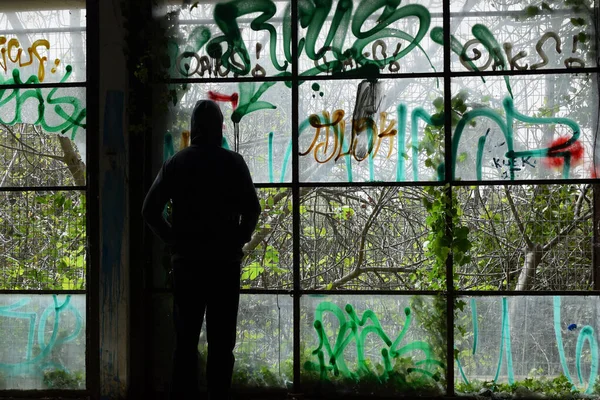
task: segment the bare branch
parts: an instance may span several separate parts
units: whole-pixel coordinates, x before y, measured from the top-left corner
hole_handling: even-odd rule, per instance
[[[509,204],[519,230],[525,241],[527,245],[528,249],[533,250],[535,246],[527,235],[524,227],[517,211],[511,195],[509,189],[508,191],[508,186],[504,185],[504,189],[506,196],[507,200]]]
[[[407,273],[414,272],[418,267],[422,266],[422,262],[417,262],[406,266],[396,267],[392,267],[380,266],[370,267],[356,268],[348,274],[332,282],[328,285],[324,285],[318,288],[322,289],[327,288],[336,289],[353,280],[359,278],[362,274],[371,272],[376,273],[382,272],[386,273]]]
[[[43,157],[47,157],[60,161],[64,161],[64,158],[59,156],[47,154],[40,153],[36,151],[32,151],[24,149],[20,149],[5,145],[1,144],[0,143],[0,147],[2,147],[11,150],[32,154]]]
[[[591,217],[592,213],[590,212],[572,221],[572,223],[557,234],[555,236],[550,242],[543,246],[542,251],[547,252],[559,243],[562,238],[576,228],[578,223],[583,221]]]
[[[581,190],[575,205],[574,214],[577,218],[580,214],[583,202],[586,197],[587,193],[591,186],[590,184],[586,184],[583,189],[584,190]]]

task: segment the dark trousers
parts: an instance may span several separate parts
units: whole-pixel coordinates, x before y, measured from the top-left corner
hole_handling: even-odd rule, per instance
[[[210,399],[228,399],[230,395],[232,373],[235,360],[233,353],[236,340],[236,331],[240,286],[240,262],[200,262],[179,259],[173,261],[174,317],[176,336],[176,345],[173,362],[172,397],[176,399],[197,399],[199,395],[198,390],[198,343],[204,315],[206,310],[208,352],[206,378]]]

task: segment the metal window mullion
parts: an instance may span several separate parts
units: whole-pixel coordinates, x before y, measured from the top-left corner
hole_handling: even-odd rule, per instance
[[[459,180],[452,182],[452,185],[456,187],[465,186],[502,186],[509,185],[507,186],[528,185],[561,185],[576,184],[580,185],[587,184],[598,184],[600,180],[595,178],[590,178],[580,179],[536,179],[526,180],[522,179],[518,180],[495,180],[483,181]]]
[[[581,74],[596,73],[600,70],[596,67],[579,67],[575,68],[558,68],[518,70],[512,70],[514,69],[506,70],[501,69],[495,70],[489,70],[481,71],[477,70],[471,71],[444,71],[444,76],[457,77],[470,77],[493,76],[518,76],[541,75],[568,75]]]
[[[20,289],[16,290],[8,289],[0,289],[0,295],[69,295],[86,294],[88,290],[67,290],[37,289]]]
[[[301,326],[300,315],[301,311],[300,302],[301,291],[300,284],[300,197],[299,174],[299,143],[298,139],[299,119],[299,75],[298,71],[299,65],[298,61],[299,57],[298,50],[298,5],[294,0],[291,4],[291,10],[292,32],[291,39],[292,73],[291,92],[292,100],[292,172],[292,200],[293,260],[293,375],[293,387],[295,394],[301,390],[300,369],[300,353],[301,349],[300,344],[301,337],[300,332]]]
[[[455,290],[456,297],[486,297],[490,296],[503,297],[539,296],[569,296],[573,297],[584,296],[600,296],[600,291],[590,290],[572,291],[574,290],[528,290],[524,291],[506,290],[496,290],[492,291],[476,290],[471,291],[469,290]]]
[[[97,400],[100,395],[100,357],[99,350],[100,346],[99,289],[99,279],[100,259],[99,246],[100,242],[99,207],[99,110],[100,104],[99,95],[99,0],[86,0],[86,12],[89,29],[86,28],[86,104],[89,111],[86,117],[86,136],[87,140],[86,153],[87,162],[86,167],[86,236],[87,246],[86,269],[86,346],[85,357],[86,379],[86,389],[90,392],[90,400]],[[78,87],[74,85],[62,87]]]
[[[593,210],[593,222],[592,257],[592,288],[597,291],[600,290],[600,185],[592,184],[593,198],[592,206]]]
[[[74,191],[87,192],[87,186],[46,186],[48,187],[42,186],[28,186],[14,187],[11,186],[7,187],[0,187],[0,192],[37,192],[60,191]]]
[[[527,70],[516,70],[458,71],[430,72],[398,73],[379,73],[378,79],[425,78],[466,77],[495,76],[518,76],[541,75],[570,75],[596,73],[600,71],[599,67],[584,67],[582,68],[559,68]],[[173,78],[165,79],[162,83],[173,84],[187,84],[196,83],[200,84],[217,83],[261,82],[284,82],[289,81],[290,76],[286,76],[274,75],[275,76],[255,77],[219,77],[197,78]],[[318,81],[357,80],[367,78],[366,76],[362,77],[357,76],[349,77],[342,74],[338,75],[327,75],[301,76],[297,73],[293,79],[297,81],[304,80]]]
[[[590,178],[583,179],[576,178],[572,179],[550,179],[528,180],[501,180],[479,181],[469,181],[463,180],[451,182],[453,187],[480,186],[499,186],[538,185],[576,185],[591,184],[595,185],[600,183],[600,179]],[[394,181],[384,182],[346,182],[340,181],[338,182],[303,182],[301,187],[314,188],[326,187],[339,188],[381,187],[417,187],[440,186],[440,181],[402,181],[398,182]],[[287,183],[255,183],[255,188],[292,188],[293,184],[289,182]]]
[[[0,90],[13,89],[36,89],[51,88],[49,89],[58,88],[87,88],[87,82],[83,81],[78,81],[76,82],[64,82],[46,83],[24,84],[26,83],[14,84],[0,84]]]
[[[452,182],[454,178],[452,175],[452,127],[451,123],[452,119],[451,106],[451,49],[449,44],[451,40],[450,25],[451,20],[450,9],[450,0],[443,1],[443,36],[444,44],[443,48],[444,68],[444,149],[444,166],[445,168],[444,181],[447,185],[445,189],[446,194],[451,201],[449,206],[452,207],[453,192],[452,189]],[[447,292],[446,303],[446,396],[454,396],[454,339],[453,335],[454,325],[454,294],[453,271],[453,260],[452,251],[450,251],[446,260],[446,288]],[[446,235],[452,236],[452,216],[446,212]]]

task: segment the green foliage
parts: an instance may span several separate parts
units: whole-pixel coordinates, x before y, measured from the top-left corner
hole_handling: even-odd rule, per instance
[[[7,232],[0,232],[9,235],[12,239],[10,250],[5,255],[6,264],[0,262],[0,289],[25,289],[34,288],[67,290],[74,289],[83,289],[85,285],[86,253],[85,241],[86,235],[86,198],[77,192],[56,192],[28,193],[13,197],[14,203],[12,209],[25,209],[27,214],[17,213],[13,216]]]
[[[579,392],[573,386],[563,374],[553,378],[543,377],[528,377],[522,380],[514,382],[512,385],[507,383],[499,383],[492,381],[472,381],[468,384],[461,382],[456,384],[456,391],[460,393],[477,393],[484,389],[488,389],[495,393],[500,393],[502,392],[511,394],[516,397],[530,397],[554,399],[560,399],[571,398]]]
[[[434,265],[431,271],[427,274],[426,279],[432,290],[445,290],[446,264],[448,257],[452,253],[454,267],[459,267],[470,262],[470,252],[472,245],[469,239],[469,228],[463,225],[461,219],[463,212],[457,199],[451,195],[448,186],[441,187],[431,186],[424,190],[429,196],[423,199],[423,203],[428,214],[426,221],[429,228],[429,233],[425,242],[426,256],[434,259]]]
[[[400,357],[394,359],[394,366],[391,372],[384,374],[382,365],[375,366],[367,359],[368,371],[358,370],[356,377],[347,377],[343,375],[328,375],[328,379],[323,379],[319,371],[308,369],[303,370],[302,381],[303,386],[312,390],[325,394],[329,392],[362,394],[395,395],[402,393],[403,395],[436,396],[442,395],[444,391],[443,374],[438,371],[433,378],[414,371],[415,365],[413,359]]]
[[[43,382],[46,388],[51,389],[81,389],[85,388],[85,378],[82,372],[73,372],[73,373],[63,370],[58,369],[44,372],[43,378]]]

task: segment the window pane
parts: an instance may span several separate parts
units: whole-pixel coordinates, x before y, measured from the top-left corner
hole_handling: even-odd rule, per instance
[[[453,136],[454,179],[471,180],[486,180],[588,178],[596,176],[593,158],[597,125],[598,98],[594,90],[596,78],[589,75],[552,75],[485,77],[485,84],[480,77],[470,77],[453,80],[453,110],[459,118],[455,123]],[[512,90],[513,98],[508,94]]]
[[[181,10],[178,17],[179,41],[174,41],[169,44],[170,62],[170,76],[175,78],[226,77],[257,77],[279,75],[291,71],[291,44],[290,13],[287,2],[276,1],[270,2],[230,2],[218,0],[208,3],[204,3],[190,10],[186,7],[175,7],[174,10]]]
[[[65,136],[53,133],[48,133],[43,127],[29,123],[17,123],[12,125],[0,124],[0,172],[0,187],[25,187],[56,186],[86,186],[86,168],[85,164],[86,136],[85,130],[81,128],[77,129],[75,140],[71,139],[72,135]]]
[[[65,190],[64,192],[0,192],[0,288],[13,290],[26,289],[85,289],[86,253],[86,209],[84,193]]]
[[[458,354],[455,366],[456,387],[458,392],[483,395],[487,397],[500,396],[502,392],[511,397],[538,397],[569,398],[573,396],[572,389],[582,393],[599,395],[597,382],[598,372],[598,349],[597,334],[599,327],[600,298],[593,296],[519,296],[506,298],[494,297],[462,298],[463,310],[458,312],[455,322],[455,348]]]
[[[471,261],[464,265],[456,265],[459,288],[466,290],[592,290],[592,244],[593,234],[591,185],[535,185],[531,186],[493,186],[463,187],[454,189],[462,211],[462,221],[469,229],[468,238],[471,244]]]
[[[303,289],[421,289],[425,290],[442,289],[445,283],[445,270],[440,276],[430,277],[434,260],[428,255],[425,243],[428,239],[429,229],[426,222],[427,214],[422,202],[424,198],[432,198],[423,188],[332,188],[301,189],[301,203],[300,207],[301,221],[301,284]]]
[[[292,191],[289,187],[280,189],[257,189],[262,211],[257,226],[250,242],[244,246],[245,258],[243,259],[241,281],[242,288],[281,289],[292,289],[293,285],[292,262],[293,251],[292,228]]]
[[[293,377],[293,313],[292,298],[287,295],[257,295],[241,294],[238,317],[236,346],[234,352],[236,359],[234,367],[233,383],[237,391],[245,391],[257,388],[291,388]],[[172,352],[175,341],[172,320],[172,295],[155,295],[153,304],[155,312],[154,343],[160,343],[154,354],[154,388],[158,391],[164,391],[170,378],[172,363]],[[200,359],[199,378],[201,387],[206,389],[206,378],[204,374],[207,354],[206,322],[202,329],[199,343]]]
[[[433,29],[442,29],[442,3],[438,1],[423,0],[402,2],[376,2],[372,1],[308,3],[299,7],[299,72],[304,76],[327,75],[343,72],[360,71],[365,74],[391,73],[438,72],[443,71],[443,48],[431,39]]]
[[[301,341],[302,383],[304,393],[336,391],[347,393],[376,394],[380,396],[412,393],[420,395],[442,395],[445,391],[446,340],[445,327],[445,312],[446,302],[443,297],[417,296],[302,296]]]
[[[443,179],[444,142],[443,121],[443,79],[386,79],[375,81],[364,80],[308,81],[299,86],[300,179],[309,182],[323,181],[328,182],[411,181]]]
[[[509,70],[520,70],[550,68],[595,67],[595,50],[593,44],[595,40],[593,17],[593,1],[588,8],[587,2],[535,2],[520,0],[508,2],[501,2],[452,0],[451,8],[454,13],[451,19],[451,31],[456,41],[453,47],[452,62],[452,69],[460,71],[487,71],[499,69]],[[459,47],[465,51],[461,58]],[[495,57],[493,50],[497,49]]]
[[[242,82],[234,84],[190,84],[185,94],[171,113],[164,142],[164,155],[167,159],[188,142],[180,139],[189,133],[192,111],[197,101],[203,99],[213,99],[219,104],[224,115],[224,135],[227,148],[234,150],[236,132],[239,136],[239,151],[248,165],[255,183],[285,182],[291,180],[291,91],[284,82]]]
[[[0,84],[19,83],[45,83],[86,81],[86,12],[84,8],[66,10],[20,11],[11,7],[2,7],[0,14],[0,49],[6,56],[0,63]]]
[[[0,373],[0,389],[17,389],[21,390],[34,389],[85,389],[86,303],[85,295],[36,295],[2,294],[0,298]]]

